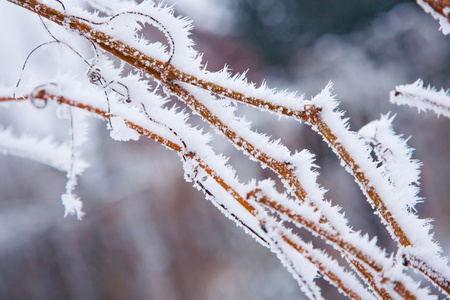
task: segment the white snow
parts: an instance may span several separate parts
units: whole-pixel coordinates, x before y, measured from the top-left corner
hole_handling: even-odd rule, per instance
[[[142,129],[144,135],[152,135],[163,144],[173,143],[183,164],[185,179],[204,192],[207,198],[230,219],[277,255],[309,297],[321,299],[320,290],[314,281],[320,266],[337,275],[346,285],[363,299],[375,298],[354,275],[345,271],[335,260],[301,239],[283,226],[286,220],[302,227],[302,223],[291,220],[287,214],[280,213],[281,222],[272,217],[274,210],[263,205],[256,199],[245,199],[248,193],[256,188],[294,214],[316,224],[318,228],[341,236],[343,241],[355,246],[390,273],[373,276],[378,280],[387,275],[391,281],[398,280],[422,300],[430,297],[427,290],[421,288],[403,273],[403,268],[376,245],[376,240],[353,231],[339,208],[324,198],[325,190],[317,182],[318,173],[313,154],[305,150],[293,154],[281,142],[254,130],[246,119],[236,117],[236,102],[227,98],[233,91],[291,110],[304,111],[308,104],[321,108],[321,116],[336,138],[333,151],[337,152],[337,147],[345,148],[359,169],[354,171],[345,162],[341,163],[350,173],[363,172],[369,183],[357,182],[368,197],[367,189],[372,188],[379,194],[385,206],[405,233],[412,246],[400,249],[399,254],[419,258],[449,279],[450,273],[446,259],[440,256],[441,250],[430,233],[429,220],[421,220],[412,212],[415,204],[423,199],[418,198],[419,163],[412,158],[412,151],[402,137],[394,134],[391,117],[384,116],[362,128],[358,133],[350,131],[346,120],[337,109],[337,104],[331,92],[331,83],[309,101],[295,94],[268,88],[264,82],[260,87],[248,82],[244,74],[231,75],[226,67],[221,72],[207,72],[202,64],[200,54],[193,49],[194,42],[188,37],[193,26],[190,20],[174,15],[173,7],[146,1],[139,4],[118,1],[104,2],[93,2],[91,6],[111,12],[110,17],[100,17],[98,13],[90,13],[78,6],[76,1],[66,0],[64,4],[67,14],[88,20],[90,26],[111,36],[112,41],[119,40],[136,49],[135,55],[140,57],[140,52],[162,62],[170,62],[174,67],[195,77],[190,83],[177,83],[190,93],[211,115],[210,123],[216,124],[216,131],[229,133],[231,142],[256,162],[262,157],[284,164],[291,173],[290,178],[283,178],[285,193],[278,193],[270,180],[244,184],[240,182],[226,156],[216,153],[209,143],[212,136],[189,124],[188,113],[176,107],[166,108],[167,99],[151,89],[144,75],[139,73],[124,75],[124,65],[117,67],[100,49],[95,50],[82,38],[73,33],[56,44],[67,51],[56,63],[66,60],[75,66],[71,73],[58,67],[54,76],[34,76],[25,68],[24,79],[16,90],[18,95],[37,94],[42,90],[64,97],[72,102],[70,107],[60,103],[65,101],[57,97],[47,100],[33,98],[44,106],[50,101],[59,103],[59,117],[70,121],[69,142],[59,145],[50,138],[40,139],[24,135],[17,137],[8,129],[0,130],[0,152],[30,158],[67,172],[66,192],[61,196],[66,215],[83,216],[81,199],[74,193],[78,177],[86,166],[81,154],[87,131],[83,109],[101,116],[111,127],[111,138],[121,141],[137,140],[141,135],[130,127],[130,123]],[[391,95],[391,101],[416,107],[420,110],[428,109],[449,117],[450,101],[446,91],[437,92],[429,87],[425,89],[421,80],[409,86],[399,86]],[[136,35],[142,26],[137,22],[153,25],[163,32],[168,41],[150,42]],[[199,80],[223,86],[226,91],[221,97],[199,88]],[[440,20],[442,31],[447,34],[450,30],[448,22],[431,11],[423,1],[419,0],[422,6]],[[307,194],[305,199],[298,199],[297,181]],[[65,35],[65,28],[50,26],[52,32]],[[61,11],[61,4],[56,1],[43,1]],[[394,240],[399,240],[390,224],[386,224]],[[287,239],[302,249],[294,249],[285,239]],[[370,155],[373,150],[377,156],[375,162]],[[267,111],[266,104],[257,108]],[[271,164],[262,162],[263,169]],[[318,221],[324,218],[328,221],[322,224]],[[281,116],[280,111],[270,111]]]
[[[65,143],[58,143],[50,136],[44,137],[44,138],[23,134],[19,136],[14,134],[12,128],[0,129],[0,153],[7,155],[13,155],[33,160],[49,166],[61,171],[66,172],[69,170],[71,153],[69,144]],[[76,167],[75,172],[78,174],[88,166],[88,163],[82,159],[80,159]]]
[[[434,19],[438,20],[440,25],[440,29],[444,35],[448,35],[450,32],[450,25],[448,19],[448,17],[449,7],[445,7],[442,12],[447,15],[444,16],[437,12],[427,3],[422,0],[417,0],[417,3],[422,7],[424,11],[432,15]]]
[[[450,119],[450,99],[449,92],[443,89],[439,90],[429,85],[425,88],[422,80],[419,79],[412,84],[396,86],[395,91],[390,92],[390,102],[399,105],[406,105],[417,108],[418,112],[429,110],[435,112],[438,116],[442,115]]]

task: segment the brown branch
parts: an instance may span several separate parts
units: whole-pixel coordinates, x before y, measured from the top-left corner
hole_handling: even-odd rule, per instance
[[[392,299],[388,291],[382,287],[378,287],[378,284],[385,285],[393,284],[396,292],[405,299],[418,299],[409,291],[408,291],[403,283],[399,281],[392,281],[383,275],[389,272],[389,270],[385,270],[383,264],[377,262],[369,255],[360,250],[353,244],[345,240],[339,233],[332,229],[328,229],[322,225],[327,223],[326,219],[322,216],[317,223],[307,219],[287,208],[263,194],[261,190],[257,189],[248,193],[247,198],[251,197],[260,203],[281,215],[283,219],[287,219],[304,228],[316,235],[327,241],[347,259],[351,263],[362,278],[366,278],[368,283],[374,291],[384,299]],[[366,268],[366,265],[373,270],[372,272]],[[375,277],[379,278],[379,282],[375,280]]]
[[[411,243],[403,230],[389,211],[380,196],[371,183],[365,174],[349,153],[337,140],[338,140],[331,129],[322,118],[320,114],[320,110],[317,110],[309,115],[309,119],[307,122],[316,128],[318,132],[322,135],[324,139],[338,156],[340,157],[351,170],[351,174],[354,176],[363,192],[370,198],[379,213],[381,218],[390,226],[393,233],[400,244],[405,247],[411,245]]]
[[[80,109],[84,110],[97,115],[103,118],[107,119],[110,117],[114,117],[115,115],[110,114],[106,111],[92,106],[63,97],[48,93],[45,89],[43,89],[33,94],[33,98],[28,95],[24,95],[19,98],[9,97],[0,97],[0,102],[23,101],[30,100],[31,98],[35,99],[39,99],[45,101],[54,101],[59,104],[63,104]],[[125,120],[125,124],[132,129],[143,135],[148,137],[165,146],[170,149],[180,153],[183,149],[183,147],[148,130],[129,121]]]
[[[163,81],[170,90],[189,105],[211,124],[222,132],[233,143],[244,151],[275,171],[281,178],[287,182],[292,189],[299,200],[304,201],[307,195],[296,176],[294,171],[283,162],[278,161],[256,148],[227,127],[218,117],[213,115],[206,107],[199,102],[180,86],[172,82],[176,80],[189,83],[202,88],[208,89],[216,93],[242,101],[252,105],[265,106],[271,110],[280,111],[285,114],[306,120],[312,120],[320,113],[320,109],[312,106],[306,111],[293,111],[280,106],[274,105],[269,102],[254,98],[247,98],[242,94],[232,91],[211,83],[205,82],[182,72],[176,69],[170,64],[166,64],[147,56],[133,48],[99,31],[94,30],[91,26],[74,17],[65,15],[57,11],[42,5],[37,7],[37,1],[31,0],[27,8],[61,25],[66,24],[71,28],[97,44],[105,50],[136,67],[155,77],[155,79]],[[9,0],[12,2],[24,2],[20,0]],[[245,203],[239,202],[245,206]]]
[[[305,201],[307,194],[298,179],[294,171],[289,165],[274,158],[252,144],[232,130],[225,124],[204,105],[200,102],[186,90],[179,85],[173,83],[167,86],[171,92],[187,104],[195,111],[201,115],[204,119],[214,127],[220,130],[230,141],[232,143],[254,158],[270,168],[279,175],[281,179],[285,180],[293,190],[295,194],[300,201]]]
[[[401,228],[386,207],[378,193],[370,184],[365,174],[360,169],[346,149],[336,142],[336,137],[321,117],[319,108],[314,107],[303,111],[294,110],[254,97],[247,97],[243,94],[197,78],[178,70],[170,64],[159,61],[108,35],[95,29],[85,22],[73,16],[69,16],[45,5],[35,0],[7,0],[13,3],[19,5],[56,23],[67,27],[93,42],[106,51],[159,80],[166,84],[176,92],[178,89],[175,84],[168,84],[169,82],[180,81],[208,90],[220,95],[251,105],[301,120],[316,128],[340,158],[348,165],[363,191],[372,201],[382,218],[388,225],[402,247],[412,245]],[[300,184],[292,180],[292,173],[283,163],[264,155],[261,159],[284,179],[289,179],[290,185],[295,187],[296,194],[299,199],[304,199],[306,195]],[[252,144],[245,148],[251,154],[257,153],[252,150]],[[438,285],[449,293],[448,280],[446,280],[447,287]],[[236,144],[242,148],[246,144],[241,140]],[[223,127],[223,131],[228,131]]]
[[[289,245],[293,248],[314,265],[315,265],[320,272],[347,295],[353,299],[362,299],[360,295],[349,287],[332,271],[325,265],[316,259],[309,251],[293,240],[288,236],[284,234],[280,231],[280,235],[283,240]],[[254,207],[246,200],[233,189],[229,186],[224,187],[222,184],[224,184],[222,179],[217,175],[217,173],[210,169],[209,166],[204,163],[199,161],[199,166],[206,171],[206,173],[222,186],[228,192],[242,205],[245,203],[246,209],[255,217],[257,217],[258,213],[256,208]],[[389,298],[383,298],[386,299],[391,299]]]
[[[204,85],[196,85],[205,88],[213,88],[225,91],[226,89],[210,83],[206,83],[176,69],[171,65],[152,58],[114,38],[96,30],[81,20],[75,17],[66,15],[35,0],[8,0],[44,17],[58,24],[67,26],[98,45],[106,51],[123,60],[133,66],[142,70],[156,79],[164,82],[172,92],[187,100],[202,116],[219,129],[231,140],[235,140],[238,147],[242,148],[248,153],[253,156],[257,154],[261,156],[259,160],[270,167],[284,179],[290,182],[292,188],[295,188],[297,197],[302,200],[306,198],[306,193],[301,186],[297,179],[293,180],[295,177],[292,171],[282,162],[277,161],[266,154],[258,150],[252,145],[231,131],[216,117],[192,97],[182,88],[178,85],[173,83],[173,80],[189,83],[195,85],[195,81]],[[275,109],[284,109],[280,106],[276,106],[272,105],[268,102],[258,99],[254,99],[255,103],[263,104]],[[235,96],[245,97],[244,95],[230,91]],[[304,115],[306,112],[296,112]]]
[[[355,161],[348,151],[339,143],[337,138],[333,131],[323,119],[320,114],[321,110],[316,110],[311,114],[309,116],[309,120],[306,120],[306,123],[319,132],[331,148],[349,168],[352,174],[363,192],[372,202],[378,212],[381,219],[385,221],[392,234],[394,235],[398,243],[403,247],[414,246],[386,206],[377,190],[376,190],[360,167]],[[425,261],[421,261],[417,264],[410,264],[413,268],[417,269],[446,293],[450,296],[450,278],[447,278],[435,270]],[[432,270],[427,272],[423,270]]]
[[[293,169],[286,164],[275,159],[257,148],[228,127],[216,116],[186,90],[177,84],[172,83],[167,86],[172,92],[199,114],[213,126],[218,129],[234,144],[245,152],[273,170],[284,180],[288,183],[299,200],[303,202],[307,199],[307,194],[298,179]],[[368,255],[357,249],[357,247],[348,243],[344,243],[342,238],[339,233],[335,232],[334,237],[321,234],[320,229],[316,232],[324,239],[330,238],[330,242],[340,241],[342,243],[337,243],[342,254],[345,256],[349,248],[353,253],[351,254],[377,272],[382,274],[377,276],[383,279],[379,282],[375,280],[373,275],[360,263],[351,258],[350,261],[358,272],[371,286],[376,293],[383,299],[391,299],[391,297],[386,289],[378,287],[378,284],[387,284],[391,281],[387,278],[383,278],[384,271],[382,265],[378,264]],[[412,293],[406,289],[405,285],[398,281],[393,282],[396,292],[408,299],[417,299]],[[318,223],[327,224],[332,228],[335,228],[326,217],[322,215]],[[311,105],[306,113],[309,115],[313,115],[321,110]],[[312,231],[316,230],[320,227],[311,222],[309,224]],[[310,204],[315,207],[313,203]]]
[[[294,171],[286,164],[277,160],[260,150],[233,131],[227,126],[223,122],[187,91],[179,85],[171,83],[168,87],[173,94],[177,96],[199,114],[213,126],[218,129],[234,144],[245,152],[273,170],[284,180],[289,183],[295,194],[300,201],[305,201],[308,195],[301,185]],[[377,286],[378,282],[374,280],[373,276],[359,263],[355,261],[354,265],[357,270],[366,280],[370,284],[374,291],[384,299],[392,299],[388,292],[383,288]],[[361,254],[358,259],[365,256],[363,261],[380,273],[382,267],[369,260],[367,255]],[[412,295],[399,281],[395,283],[401,290],[406,290],[408,294]],[[326,223],[333,228],[333,225],[322,215],[320,222]],[[303,248],[293,246],[297,251],[301,252]],[[292,246],[290,241],[286,240],[284,235],[283,239]],[[314,224],[310,224],[314,228],[319,228]],[[344,248],[342,248],[341,253],[345,254]],[[416,299],[414,296],[406,299]],[[322,238],[327,239],[327,236],[321,236]],[[384,281],[386,284],[389,280]],[[352,245],[355,250],[356,247]]]
[[[450,7],[450,0],[422,0],[430,6],[433,10],[449,20],[450,20],[448,14],[445,14],[444,9],[448,7]]]
[[[204,170],[213,180],[231,196],[248,212],[254,217],[258,219],[258,210],[243,197],[224,180],[215,170],[211,169],[209,165],[195,154],[191,152],[187,153],[182,153],[185,149],[179,145],[168,140],[154,133],[149,130],[130,121],[124,120],[126,125],[140,134],[148,137],[165,146],[170,149],[180,153],[186,159],[190,159],[196,162],[200,168]],[[280,231],[280,235],[283,241],[292,247],[314,265],[317,267],[320,272],[347,295],[353,299],[362,299],[360,295],[348,286],[332,271],[328,267],[318,260],[306,249],[287,235]],[[43,100],[46,102],[51,100],[55,101],[59,104],[64,104],[90,112],[106,119],[112,115],[101,109],[60,96],[47,93],[44,89],[33,94],[33,98]],[[0,102],[30,100],[30,95],[26,95],[18,99],[11,97],[0,97]],[[260,236],[250,228],[253,233],[266,242],[264,238]],[[245,223],[241,222],[242,225],[246,226]],[[282,225],[277,224],[277,228]],[[203,188],[204,192],[208,190]],[[391,298],[382,298],[386,300]],[[210,196],[214,196],[208,192]]]
[[[368,186],[369,182],[349,154],[344,147],[337,147],[336,138],[320,116],[320,108],[312,107],[307,111],[296,111],[269,102],[264,100],[246,96],[242,94],[209,82],[204,81],[183,72],[172,66],[150,57],[122,42],[93,28],[85,22],[72,16],[68,16],[54,9],[50,8],[35,0],[7,0],[34,12],[60,25],[65,25],[98,45],[106,51],[135,67],[142,70],[156,79],[167,83],[174,80],[183,82],[209,90],[223,96],[255,106],[296,118],[305,121],[312,126],[317,127],[319,132],[340,157],[344,161],[349,165],[363,190],[371,199],[382,217],[392,229],[401,245],[406,246],[411,244],[384,204],[381,198],[373,187]],[[283,178],[291,182],[291,187],[296,187],[296,194],[299,199],[304,199],[306,194],[300,184],[292,181],[292,172],[282,163],[265,156],[260,159],[269,166]],[[180,86],[173,84],[168,84],[174,93],[181,93]],[[253,147],[249,145],[247,152],[254,153]],[[223,126],[212,120],[222,131]],[[240,140],[239,144],[244,144],[245,141]]]
[[[413,255],[406,255],[402,258],[404,258],[404,264],[409,265],[419,271],[425,276],[429,278],[436,286],[440,288],[447,293],[447,296],[450,297],[450,281],[443,276],[438,272],[432,268],[425,262],[419,258]]]

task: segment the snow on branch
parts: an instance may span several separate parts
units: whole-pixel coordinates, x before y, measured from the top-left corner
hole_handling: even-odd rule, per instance
[[[376,245],[376,238],[369,240],[367,235],[361,236],[360,232],[354,232],[350,227],[342,226],[348,222],[345,217],[339,212],[341,208],[331,206],[330,202],[324,202],[320,210],[317,210],[309,203],[296,204],[286,195],[279,194],[274,188],[274,182],[270,181],[262,181],[250,192],[247,197],[251,197],[272,213],[278,214],[283,221],[293,224],[300,228],[304,228],[309,231],[314,235],[319,237],[339,251],[344,258],[346,258],[350,265],[366,282],[378,295],[384,295],[388,294],[397,295],[413,294],[419,299],[435,299],[429,295],[428,289],[411,289],[416,283],[410,278],[395,270],[398,266],[392,261],[392,257],[388,258],[385,252]],[[396,274],[388,279],[382,274]],[[333,224],[340,225],[337,231],[333,226]],[[329,217],[332,221],[328,221],[325,215]]]
[[[258,241],[276,254],[310,299],[322,299],[320,290],[313,280],[319,273],[342,293],[354,299],[433,299],[427,288],[421,288],[405,271],[406,265],[420,271],[446,294],[450,294],[450,273],[447,260],[441,256],[442,251],[430,232],[429,220],[420,220],[414,210],[415,203],[422,200],[418,197],[419,164],[412,156],[412,151],[401,136],[396,135],[392,127],[392,118],[386,116],[365,126],[358,132],[352,132],[332,93],[332,83],[328,84],[321,93],[307,101],[293,93],[279,92],[262,84],[259,88],[247,81],[244,74],[231,75],[226,68],[219,72],[208,72],[202,64],[201,55],[192,48],[193,42],[189,37],[192,24],[188,19],[174,16],[173,8],[147,1],[137,4],[124,1],[111,3],[109,16],[103,17],[67,3],[53,1],[48,5],[36,0],[7,0],[47,19],[42,25],[52,41],[38,45],[32,52],[39,51],[42,45],[62,45],[78,57],[81,73],[76,75],[58,74],[50,83],[37,81],[22,82],[20,78],[16,88],[24,93],[20,96],[10,95],[0,98],[0,102],[28,101],[44,109],[49,101],[57,104],[59,113],[71,122],[70,145],[56,146],[49,140],[40,141],[32,138],[14,138],[10,129],[0,131],[1,145],[6,152],[33,158],[25,149],[30,143],[38,145],[36,159],[66,171],[68,179],[62,200],[68,214],[82,216],[80,199],[73,193],[78,176],[84,167],[80,151],[86,130],[80,110],[88,112],[106,120],[111,138],[121,141],[135,140],[142,136],[147,136],[177,153],[183,165],[185,179],[201,191],[216,207]],[[317,183],[318,173],[313,154],[306,150],[292,152],[280,142],[253,129],[247,120],[237,117],[236,102],[242,102],[257,109],[305,123],[318,133],[340,159],[342,165],[352,176],[398,245],[398,253],[387,253],[366,236],[352,230],[340,209],[325,198],[325,189]],[[264,168],[269,167],[282,182],[282,193],[275,190],[273,182],[268,180],[243,184],[225,156],[216,153],[210,143],[212,136],[189,124],[190,116],[197,114],[234,146]],[[423,88],[423,83],[419,81],[410,86],[400,86],[391,97],[398,103],[406,101],[423,110],[430,109],[449,117],[447,93]],[[306,229],[335,248],[351,267],[350,273],[334,257],[304,241],[292,232],[292,226]],[[89,58],[71,46],[70,38],[59,39],[46,24],[50,20],[63,32],[81,39],[91,51]],[[153,25],[164,34],[166,41],[149,41],[139,34],[147,24]],[[186,104],[192,111],[178,109],[180,104],[167,108],[168,96],[175,96],[184,108]],[[65,150],[71,157],[63,163],[57,158]],[[123,62],[118,68],[106,54],[113,56]],[[126,62],[135,69],[132,73],[124,74]],[[154,89],[149,77],[159,83]]]
[[[342,281],[342,276],[352,276],[343,271],[338,271],[341,267],[321,252],[312,249],[310,245],[303,242],[285,230],[280,228],[282,240],[274,241],[267,231],[267,227],[261,225],[261,214],[256,206],[239,194],[247,189],[236,180],[234,172],[226,165],[226,161],[215,155],[207,145],[203,145],[197,148],[197,152],[193,152],[194,147],[187,153],[185,149],[167,143],[169,148],[178,152],[183,161],[187,179],[214,200],[216,205],[226,212],[229,217],[248,230],[250,234],[261,241],[266,242],[270,240],[270,248],[279,255],[280,259],[286,264],[292,265],[292,269],[300,284],[304,289],[306,293],[313,292],[314,298],[320,299],[318,289],[313,287],[312,280],[315,276],[316,272],[311,276],[306,275],[304,266],[300,269],[299,260],[305,261],[319,269],[326,275],[330,281],[345,293],[351,295],[362,294],[357,298],[366,298],[370,296],[361,285],[354,291],[357,285],[355,280]],[[78,102],[61,97],[41,96],[45,99],[56,99],[60,102],[79,108],[83,107],[89,111],[105,117],[107,112],[92,108],[87,105],[82,105]],[[126,120],[125,122],[129,128],[135,130],[141,134],[146,135],[158,141],[164,139],[154,135],[147,130]],[[66,209],[76,209],[76,199],[63,195],[63,200],[67,200]],[[299,252],[306,256],[306,260],[297,257]],[[226,200],[231,196],[238,204]],[[271,225],[279,228],[280,224],[275,222]],[[351,287],[346,285],[352,281]],[[340,276],[334,273],[340,272]],[[192,137],[193,133],[187,134]],[[248,214],[254,217],[249,218]],[[296,251],[291,250],[292,246]],[[222,174],[222,177],[217,174]]]
[[[387,115],[382,115],[380,119],[371,122],[361,128],[358,132],[362,139],[373,151],[375,156],[374,159],[377,164],[377,168],[381,170],[383,177],[387,179],[392,186],[396,190],[398,201],[403,201],[406,208],[410,211],[415,211],[414,206],[423,200],[417,196],[419,192],[420,166],[422,165],[412,157],[413,149],[409,148],[407,144],[407,140],[402,139],[402,137],[395,134],[392,124],[394,118]]]
[[[51,167],[63,172],[69,171],[71,163],[70,161],[71,153],[70,145],[66,143],[56,143],[53,138],[49,136],[42,138],[25,134],[19,135],[14,134],[12,128],[0,129],[0,153],[7,155],[13,155],[29,159]],[[73,170],[79,175],[88,165],[88,163],[81,159],[78,161],[77,168]]]
[[[410,208],[417,200],[414,187],[408,188],[405,194],[403,189],[393,185],[389,182],[389,178],[383,175],[384,168],[377,168],[378,163],[371,158],[372,147],[364,142],[364,138],[349,130],[345,119],[338,110],[334,100],[328,88],[311,100],[319,109],[319,115],[313,115],[311,123],[313,129],[320,133],[340,159],[342,164],[346,169],[352,175],[369,202],[376,210],[382,222],[386,227],[394,240],[396,240],[401,249],[407,248],[420,249],[426,244],[428,256],[422,256],[422,265],[424,269],[436,271],[442,268],[446,270],[439,274],[438,278],[446,278],[445,282],[438,286],[446,293],[450,293],[450,280],[448,276],[450,269],[447,265],[445,258],[441,258],[441,249],[433,238],[429,221],[420,219]],[[396,147],[407,154],[409,151],[404,148],[403,142],[394,138],[394,142],[389,142],[390,146],[394,145],[393,149],[397,152]],[[436,277],[428,277],[432,282],[436,282]],[[399,202],[399,197],[405,198]],[[417,174],[417,170],[412,175]],[[431,274],[432,272],[423,274]]]
[[[425,88],[422,80],[419,79],[413,84],[396,86],[395,90],[390,92],[390,102],[399,105],[406,105],[417,108],[418,112],[425,111],[432,111],[439,116],[442,115],[450,119],[450,97],[447,91],[443,89],[439,90],[429,85]]]
[[[434,19],[438,21],[440,25],[440,29],[444,35],[448,35],[450,32],[450,26],[449,19],[450,7],[448,1],[444,0],[417,0],[418,5],[427,13],[431,14]]]

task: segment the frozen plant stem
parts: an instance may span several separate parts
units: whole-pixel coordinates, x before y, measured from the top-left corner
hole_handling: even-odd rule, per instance
[[[352,276],[347,273],[339,265],[338,269],[342,269],[339,273],[335,273],[335,269],[328,268],[331,265],[338,265],[335,260],[323,255],[322,252],[315,249],[310,245],[295,237],[282,228],[280,224],[275,222],[271,222],[273,229],[281,237],[281,241],[294,249],[314,265],[329,281],[352,299],[366,299],[370,295],[365,293],[363,288],[355,290],[353,280],[358,280],[355,278],[345,281],[341,278],[343,274],[347,276]],[[156,141],[179,154],[183,161],[192,160],[202,169],[220,186],[242,206],[246,210],[253,216],[258,219],[271,219],[269,216],[261,217],[261,211],[241,195],[218,174],[220,173],[214,170],[204,161],[193,152],[185,153],[184,147],[149,131],[145,128],[130,121],[124,120],[126,125],[140,134]],[[75,108],[82,109],[106,119],[115,116],[110,116],[108,112],[67,98],[50,94],[44,90],[40,90],[34,94],[35,99],[41,99],[46,102],[54,100],[59,104],[64,104]],[[29,100],[29,96],[26,95],[18,99],[11,97],[0,97],[0,102],[19,101]],[[272,239],[268,236],[257,236],[265,243]],[[214,196],[205,189],[202,190],[208,196]],[[315,299],[321,299],[318,295],[311,297]],[[383,297],[383,299],[393,299],[390,297]],[[346,283],[352,282],[351,287]],[[245,223],[241,222],[240,223],[245,226]],[[202,185],[198,181],[197,184]]]
[[[253,198],[258,202],[267,207],[272,211],[277,213],[285,219],[290,220],[300,227],[304,227],[314,234],[323,238],[334,247],[341,252],[342,256],[346,258],[354,267],[361,277],[366,279],[368,283],[379,296],[383,299],[392,299],[392,297],[385,287],[393,283],[395,292],[406,299],[417,299],[405,286],[402,282],[391,280],[385,277],[382,276],[390,271],[384,269],[385,264],[377,262],[369,255],[350,242],[345,240],[337,231],[327,226],[327,220],[322,217],[318,222],[314,222],[301,215],[297,214],[288,208],[264,195],[261,190],[253,190],[247,196],[247,198]],[[379,285],[383,286],[380,289]]]
[[[415,246],[412,242],[386,205],[379,192],[369,179],[367,175],[367,170],[362,168],[342,143],[342,137],[322,116],[323,107],[319,105],[305,105],[303,110],[292,109],[288,107],[262,99],[247,96],[242,93],[202,79],[186,73],[176,68],[172,64],[155,59],[130,46],[119,40],[93,28],[89,23],[82,19],[62,13],[35,0],[8,0],[58,24],[76,32],[109,53],[150,75],[165,85],[166,89],[188,104],[215,128],[219,130],[234,144],[239,148],[276,172],[282,179],[286,186],[296,197],[300,201],[306,201],[308,195],[288,162],[278,160],[256,147],[232,130],[183,87],[179,83],[188,84],[214,93],[219,96],[225,97],[285,116],[294,118],[309,125],[320,134],[345,165],[347,170],[353,175],[359,186],[368,199],[375,208],[391,234],[402,248],[410,248]],[[379,266],[366,259],[364,254],[357,255],[353,254],[357,260],[349,258],[350,262],[358,272],[379,296],[384,299],[391,299],[390,295],[382,286],[390,281],[374,280],[373,273],[366,272],[365,266],[369,267],[382,274]],[[450,280],[435,270],[425,261],[412,255],[405,256],[406,263],[420,271],[450,296]],[[233,189],[226,187],[220,183],[220,178],[213,178],[218,174],[208,173],[207,164],[202,169],[226,190],[249,212],[256,217],[255,208]],[[394,290],[402,297],[408,299],[413,299],[412,293],[407,290],[401,282],[394,282],[395,286]],[[179,153],[183,152],[183,146],[166,140],[154,135],[154,139]],[[286,235],[282,235],[284,241],[302,253],[302,248]],[[352,296],[352,290],[347,290],[331,276],[326,276],[348,294]],[[142,134],[146,135],[144,131],[140,131],[134,124],[125,123],[130,127]],[[101,115],[93,108],[77,106]],[[329,224],[332,229],[335,228],[323,215],[323,222]],[[324,238],[331,239],[333,243],[337,241],[335,237],[329,236]],[[285,210],[277,208],[278,212],[290,214]],[[265,205],[275,206],[266,201]],[[69,105],[78,106],[73,103],[65,103]],[[197,161],[200,167],[202,162]],[[340,253],[346,253],[343,249]]]
[[[394,294],[398,294],[407,299],[417,299],[412,292],[408,290],[403,282],[396,280],[391,280],[383,275],[390,272],[385,266],[390,264],[376,262],[375,258],[366,253],[356,245],[344,241],[338,232],[333,229],[333,225],[322,215],[318,224],[311,222],[298,222],[300,216],[295,216],[288,213],[288,217],[307,229],[327,240],[339,250],[343,256],[347,258],[353,267],[369,286],[383,299],[391,299],[395,298]],[[281,163],[259,150],[225,126],[222,122],[185,90],[175,83],[169,86],[175,94],[181,96],[187,104],[191,106],[205,118],[222,131],[233,143],[271,168],[282,176],[285,181],[290,182],[291,186],[300,201],[305,201],[307,195],[296,178],[294,171],[285,163]],[[340,277],[324,267],[325,264],[308,255],[308,251],[297,242],[285,234],[281,236],[285,242],[309,259],[314,264],[319,264],[318,268],[322,274],[347,294],[355,296],[353,292],[342,283]],[[184,156],[197,160],[196,163],[234,198],[239,204],[256,217],[256,211],[254,207],[220,178],[217,172],[212,171],[204,162],[198,160],[193,153],[189,153]],[[49,95],[41,91],[35,96],[45,100],[54,99],[58,102],[81,108],[105,117],[108,116],[105,112],[59,97]],[[171,149],[181,153],[183,148],[145,130],[128,121],[124,121],[128,126],[142,134],[150,137]],[[277,204],[278,212],[286,213],[287,209]],[[332,232],[326,230],[323,225],[328,225]],[[268,199],[264,195],[261,199]],[[272,202],[272,207],[276,206]]]
[[[203,88],[211,91],[219,95],[226,97],[288,116],[293,116],[309,124],[319,132],[332,148],[351,169],[355,177],[366,194],[370,197],[380,213],[380,215],[391,227],[395,236],[402,246],[409,246],[410,242],[384,205],[380,197],[373,187],[368,187],[369,182],[365,177],[364,173],[360,172],[359,168],[346,150],[337,143],[337,138],[320,116],[320,108],[310,107],[304,111],[292,111],[282,106],[273,104],[268,101],[254,98],[249,98],[242,94],[222,87],[210,82],[205,82],[182,72],[176,69],[170,64],[166,64],[150,57],[116,39],[94,29],[83,21],[71,16],[67,16],[60,12],[34,0],[7,0],[13,3],[20,5],[60,25],[65,25],[98,45],[106,51],[127,62],[135,67],[144,71],[156,79],[164,82],[167,84],[171,81],[179,81]],[[276,172],[285,177],[289,178],[289,172],[284,171],[285,167],[281,166],[280,162],[273,162],[272,167],[275,167]],[[181,92],[181,88],[177,85],[173,84],[168,84],[173,93]],[[299,189],[297,196],[300,198],[305,198],[305,192]]]
[[[169,87],[170,90],[198,113],[213,126],[222,132],[236,147],[240,149],[277,173],[286,185],[288,189],[291,189],[299,201],[304,202],[308,199],[308,195],[302,186],[299,179],[295,173],[294,169],[290,167],[290,162],[281,162],[272,157],[256,147],[228,127],[215,115],[204,106],[193,96],[177,84],[172,83]],[[383,264],[378,264],[375,259],[366,254],[355,245],[343,242],[342,238],[338,232],[334,230],[334,225],[322,214],[319,223],[326,224],[335,232],[326,234],[318,229],[319,227],[311,223],[307,224],[300,222],[303,227],[317,234],[324,239],[335,245],[344,257],[347,257],[354,268],[361,276],[382,299],[392,299],[388,286],[394,285],[394,291],[402,296],[406,296],[407,299],[417,299],[405,286],[401,281],[392,281],[382,275],[389,272],[383,268]],[[309,204],[317,210],[313,201]],[[367,267],[372,269],[372,271],[368,271]],[[374,281],[374,277],[379,279]],[[315,110],[312,106],[310,109]],[[292,219],[291,215],[288,219]],[[266,200],[266,197],[261,198]]]
[[[424,11],[432,15],[434,19],[438,20],[440,24],[440,30],[446,35],[450,33],[450,18],[449,14],[450,10],[450,0],[416,0],[419,6],[421,6]]]

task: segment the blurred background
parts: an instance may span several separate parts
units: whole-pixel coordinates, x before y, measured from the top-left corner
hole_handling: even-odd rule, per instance
[[[111,140],[104,122],[93,119],[90,123],[89,136],[84,155],[92,165],[79,180],[76,192],[84,202],[85,217],[81,222],[72,217],[63,218],[64,211],[60,201],[66,182],[65,174],[31,161],[11,156],[0,156],[0,299],[193,299],[304,299],[295,282],[274,256],[226,218],[183,178],[183,172],[178,157],[155,142],[142,138],[136,142],[120,143]],[[396,114],[394,125],[396,132],[404,135],[415,150],[414,157],[422,162],[421,195],[425,201],[417,206],[421,218],[433,218],[437,239],[448,255],[450,251],[450,180],[450,120],[429,113],[419,114],[413,109],[389,104],[389,93],[396,85],[412,83],[419,78],[437,87],[449,88],[450,60],[450,42],[438,31],[439,25],[412,1],[390,0],[229,0],[177,0],[175,13],[191,17],[195,26],[192,37],[211,71],[221,70],[225,64],[235,72],[248,71],[248,78],[259,85],[265,79],[271,88],[294,90],[308,98],[320,92],[330,80],[334,83],[334,91],[354,131],[385,113]],[[254,127],[282,140],[292,151],[306,148],[315,153],[321,174],[318,181],[328,190],[326,197],[342,207],[354,228],[378,236],[379,244],[391,251],[395,249],[387,232],[373,213],[356,185],[318,135],[296,122],[276,118],[242,106],[241,111],[254,123]],[[38,23],[27,23],[27,15],[4,1],[0,4],[0,34],[3,44],[0,61],[0,85],[15,85],[26,56],[39,43],[36,31],[43,32]],[[0,127],[14,125],[15,129],[37,129],[39,134],[67,135],[67,125],[32,123],[38,113],[31,108],[21,109],[17,115],[10,105],[0,107]],[[237,152],[219,137],[214,146],[231,157],[243,181],[273,177],[270,171],[261,169]],[[326,299],[342,299],[333,288],[320,281]],[[22,27],[17,26],[17,17],[21,20]],[[93,7],[102,3],[92,0]]]

